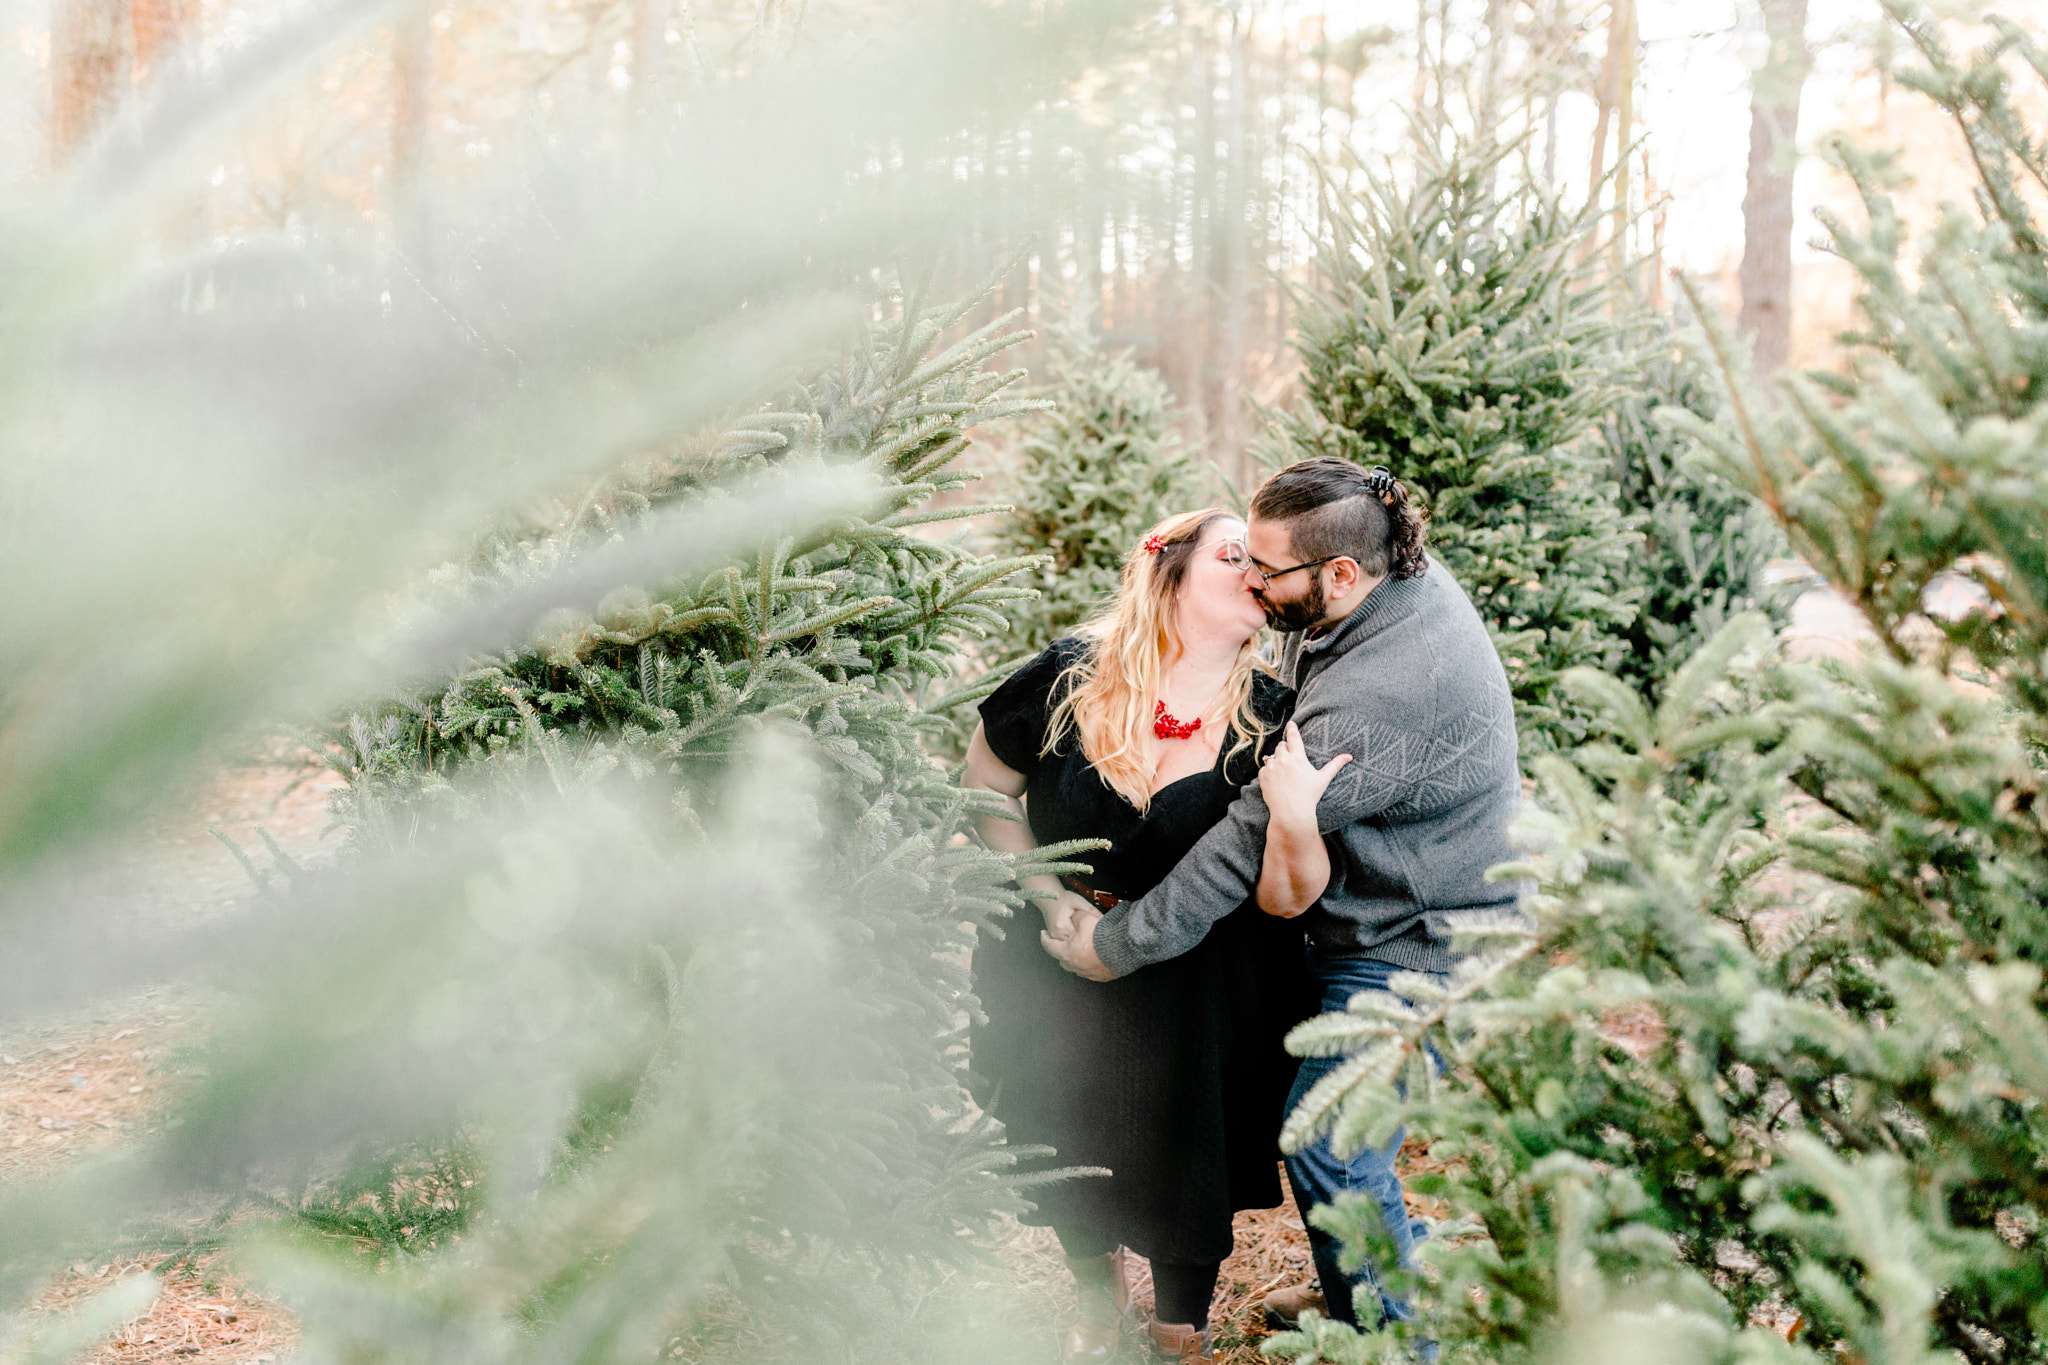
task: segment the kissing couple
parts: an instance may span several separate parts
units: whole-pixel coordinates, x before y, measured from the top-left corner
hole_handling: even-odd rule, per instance
[[[1079,1290],[1079,1316],[1062,1344],[1065,1365],[1111,1359],[1128,1311],[1125,1250],[1150,1260],[1156,1311],[1143,1330],[1160,1354],[1185,1363],[1213,1361],[1208,1317],[1235,1210],[1278,1205],[1278,1134],[1283,1117],[1341,1058],[1290,1059],[1281,1041],[1292,1024],[1388,986],[1397,973],[1447,974],[1454,964],[1446,915],[1515,905],[1517,890],[1483,875],[1510,855],[1505,831],[1521,795],[1509,682],[1483,623],[1459,583],[1424,550],[1424,518],[1389,471],[1325,457],[1289,465],[1259,487],[1246,520],[1213,508],[1172,515],[1129,551],[1115,600],[1099,615],[1022,666],[982,703],[965,782],[1005,798],[1013,818],[983,817],[979,831],[989,847],[1021,854],[1056,840],[1109,839],[1086,879],[1024,878],[1043,931],[983,936],[972,963],[983,1012],[971,1038],[974,1092],[1016,1143],[1054,1148],[1047,1165],[1106,1168],[1111,1174],[1041,1185],[1028,1223],[1053,1227]],[[1409,1215],[1395,1166],[1402,1135],[1343,1159],[1321,1138],[1283,1162],[1301,1214],[1350,1190],[1376,1199],[1402,1268],[1427,1228]],[[1370,1265],[1346,1276],[1333,1237],[1308,1224],[1315,1280],[1267,1293],[1268,1320],[1290,1327],[1308,1309],[1370,1327],[1413,1316]],[[1261,648],[1267,626],[1279,635],[1273,664]]]

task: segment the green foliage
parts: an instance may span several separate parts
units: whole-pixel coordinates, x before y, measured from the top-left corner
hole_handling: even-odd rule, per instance
[[[1722,387],[1701,357],[1684,349],[1670,322],[1642,311],[1632,323],[1628,390],[1598,419],[1598,440],[1613,470],[1622,506],[1630,512],[1644,540],[1630,558],[1629,581],[1641,589],[1637,613],[1623,633],[1625,647],[1612,670],[1653,700],[1671,674],[1727,622],[1745,611],[1762,610],[1782,622],[1787,603],[1763,581],[1768,560],[1785,552],[1784,537],[1761,503],[1706,467],[1698,439],[1679,429],[1680,413],[1712,425],[1729,409]]]
[[[1727,1362],[1855,1359],[1870,1365],[2048,1360],[2048,997],[2040,964],[2048,948],[2048,688],[2048,407],[2048,256],[2019,186],[2048,170],[2019,113],[2013,69],[2048,79],[2048,58],[2012,27],[1967,61],[1950,56],[1931,21],[1902,7],[1894,12],[1925,65],[1907,79],[1952,112],[1983,174],[1974,217],[1949,211],[1909,269],[1881,161],[1842,145],[1833,153],[1866,195],[1868,228],[1829,222],[1835,249],[1858,269],[1867,328],[1846,375],[1795,379],[1775,411],[1747,392],[1728,336],[1708,328],[1737,394],[1720,421],[1682,416],[1675,428],[1710,452],[1718,473],[1771,508],[1791,545],[1870,622],[1874,641],[1850,661],[1782,660],[1761,616],[1736,617],[1674,674],[1654,708],[1618,677],[1582,669],[1561,677],[1604,734],[1571,755],[1537,759],[1540,795],[1524,826],[1537,932],[1493,944],[1411,1010],[1365,1000],[1346,1019],[1306,1025],[1298,1044],[1356,1052],[1350,1086],[1319,1099],[1340,1138],[1410,1124],[1450,1166],[1432,1188],[1473,1223],[1430,1245],[1422,1298],[1447,1360],[1502,1361],[1632,1357]],[[1361,1360],[1396,1344],[1324,1326],[1273,1345],[1278,1354]],[[1961,581],[1987,605],[1966,613],[1930,609]],[[1431,1078],[1415,1059],[1425,1037],[1448,1059],[1450,1076]]]
[[[1166,516],[1200,507],[1211,496],[1194,461],[1177,447],[1170,392],[1162,376],[1135,363],[1128,352],[1104,353],[1089,332],[1060,332],[1047,352],[1048,383],[1037,392],[1051,407],[1024,420],[1003,491],[1016,510],[1000,524],[996,542],[1008,555],[1045,555],[1027,580],[1040,594],[1036,602],[1013,611],[1015,627],[994,667],[1030,656],[1102,608],[1114,597],[1123,563],[1148,529]]]
[[[416,1144],[357,1163],[292,1200],[280,1202],[280,1211],[299,1227],[342,1241],[358,1251],[376,1255],[428,1253],[451,1246],[484,1196],[476,1189],[480,1171],[470,1145],[457,1141],[444,1146]]]
[[[1259,448],[1269,466],[1321,453],[1393,468],[1430,514],[1429,548],[1464,585],[1487,622],[1511,677],[1525,753],[1569,747],[1588,732],[1556,684],[1568,668],[1591,665],[1619,673],[1648,695],[1728,618],[1762,604],[1761,571],[1783,541],[1748,495],[1700,466],[1694,438],[1653,415],[1665,406],[1713,419],[1721,403],[1705,366],[1680,352],[1669,321],[1649,313],[1593,249],[1597,218],[1509,180],[1502,151],[1460,150],[1445,158],[1419,143],[1414,181],[1406,188],[1367,174],[1361,192],[1332,177],[1326,184],[1331,235],[1318,254],[1320,285],[1303,299],[1300,346],[1306,369],[1306,399]]]
[[[1635,535],[1595,436],[1595,425],[1626,393],[1620,333],[1596,267],[1581,262],[1592,221],[1532,189],[1503,189],[1503,150],[1442,156],[1416,138],[1413,182],[1405,187],[1362,171],[1363,190],[1326,175],[1328,236],[1317,252],[1318,285],[1301,299],[1298,312],[1305,396],[1259,447],[1270,466],[1321,453],[1392,468],[1429,514],[1431,551],[1459,579],[1488,623],[1510,676],[1525,750],[1539,751],[1571,742],[1581,731],[1557,695],[1557,678],[1573,665],[1616,666],[1643,592],[1629,575]]]
[[[647,458],[544,520],[484,538],[464,564],[442,571],[438,591],[457,596],[572,563],[645,519],[678,507],[711,509],[804,470],[849,465],[879,480],[864,513],[764,544],[754,558],[680,581],[614,588],[589,616],[558,612],[528,648],[499,657],[442,686],[352,717],[330,735],[353,782],[350,819],[388,839],[435,776],[526,744],[560,775],[558,733],[583,770],[601,760],[674,777],[714,775],[765,721],[801,723],[847,778],[850,809],[869,812],[884,795],[905,804],[904,819],[930,821],[957,798],[917,745],[961,699],[943,694],[968,647],[1010,628],[1003,610],[1031,595],[1013,580],[1033,564],[1026,556],[981,556],[918,529],[980,514],[981,506],[923,506],[979,477],[952,467],[969,442],[964,429],[1037,410],[1039,402],[1005,396],[1020,376],[985,373],[981,363],[1019,341],[1008,316],[941,350],[934,344],[967,308],[921,310],[913,300],[903,321],[874,327],[849,359],[773,409],[749,414],[664,455]]]
[[[922,531],[984,509],[924,506],[976,477],[952,467],[969,443],[965,433],[1043,406],[1008,394],[1019,376],[986,372],[984,362],[1019,340],[1006,317],[957,342],[941,343],[970,305],[925,310],[910,300],[898,321],[872,325],[845,362],[780,402],[633,468],[550,517],[488,537],[434,591],[458,596],[565,569],[673,508],[718,507],[794,470],[852,466],[874,480],[862,511],[772,539],[751,560],[609,593],[592,616],[557,613],[531,645],[349,718],[327,736],[351,782],[343,804],[363,853],[440,847],[541,793],[667,807],[671,830],[655,843],[715,852],[706,866],[757,859],[789,941],[750,948],[680,925],[659,931],[623,962],[585,961],[625,1004],[625,1052],[578,1080],[584,1097],[547,1170],[566,1201],[594,1213],[587,1195],[688,1200],[703,1263],[731,1266],[725,1278],[754,1311],[823,1345],[905,1330],[876,1299],[969,1252],[959,1237],[1019,1204],[999,1175],[1012,1159],[992,1122],[973,1117],[960,1084],[963,1012],[975,1009],[964,964],[974,931],[997,934],[1015,901],[1010,860],[955,839],[973,808],[923,747],[966,694],[952,684],[966,650],[1005,630],[1030,558],[980,555]],[[717,1057],[683,1020],[703,1006],[701,976],[733,950],[814,956],[803,1001],[781,1002],[773,976],[753,981],[746,1015],[784,1011],[768,1036],[743,1046],[748,1065],[779,1069],[780,1104],[742,1127],[749,1146],[704,1188],[672,1184],[653,1166],[691,1108],[709,1102],[690,1086]],[[525,1315],[559,1329],[623,1311],[640,1333],[688,1329],[686,1273],[646,1305],[621,1301],[619,1278],[596,1267],[653,1253],[637,1229],[592,1227],[554,1242],[519,1281]],[[512,1238],[526,1221],[499,1213],[479,1237]],[[328,1220],[359,1218],[360,1196]]]

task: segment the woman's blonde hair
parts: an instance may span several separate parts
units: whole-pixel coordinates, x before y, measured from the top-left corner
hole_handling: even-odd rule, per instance
[[[1164,662],[1178,648],[1177,593],[1206,530],[1230,513],[1210,507],[1161,520],[1126,558],[1117,595],[1109,608],[1074,631],[1090,647],[1060,676],[1065,695],[1051,714],[1042,752],[1050,755],[1070,731],[1078,734],[1083,755],[1107,784],[1141,812],[1148,810],[1156,767],[1144,740],[1154,723],[1154,705],[1163,695]],[[1226,713],[1238,737],[1229,756],[1262,743],[1268,729],[1253,708],[1253,674],[1270,670],[1260,654],[1256,632],[1241,647],[1224,689]]]

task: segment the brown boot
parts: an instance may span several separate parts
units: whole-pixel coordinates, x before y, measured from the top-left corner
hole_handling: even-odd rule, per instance
[[[1160,1355],[1181,1365],[1215,1365],[1210,1332],[1205,1328],[1198,1328],[1192,1324],[1169,1324],[1147,1321],[1147,1333],[1155,1349]]]
[[[1103,1365],[1115,1355],[1129,1299],[1122,1248],[1105,1256],[1078,1260],[1069,1258],[1068,1264],[1077,1284],[1079,1303],[1078,1317],[1066,1336],[1062,1348],[1062,1365]]]
[[[1311,1283],[1285,1287],[1272,1291],[1264,1297],[1263,1306],[1267,1324],[1275,1330],[1290,1331],[1297,1330],[1301,1313],[1306,1310],[1313,1310],[1328,1317],[1328,1311],[1324,1295],[1315,1283]]]

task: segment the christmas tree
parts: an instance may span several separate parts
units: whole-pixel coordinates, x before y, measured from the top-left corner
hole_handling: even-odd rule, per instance
[[[1047,351],[1047,382],[1038,392],[1051,406],[1022,420],[1002,493],[1016,510],[999,525],[998,544],[1007,555],[1044,555],[1027,580],[1039,593],[1037,601],[1012,612],[1015,625],[995,668],[1031,655],[1105,606],[1114,594],[1125,559],[1147,530],[1167,515],[1201,506],[1212,497],[1196,463],[1178,447],[1171,396],[1162,376],[1135,363],[1128,352],[1104,352],[1091,333],[1080,331],[1057,333]]]
[[[1618,288],[1613,292],[1630,323],[1626,388],[1597,422],[1598,443],[1611,466],[1621,504],[1644,539],[1629,561],[1629,581],[1642,591],[1635,617],[1623,631],[1625,647],[1613,670],[1654,703],[1671,674],[1730,620],[1746,611],[1759,610],[1782,622],[1787,604],[1764,580],[1769,560],[1785,553],[1784,537],[1758,502],[1708,467],[1702,443],[1683,427],[1682,414],[1712,424],[1727,410],[1720,382],[1702,356],[1686,348],[1672,321],[1631,303]]]
[[[1951,114],[1981,174],[1974,206],[1949,208],[1910,263],[1884,160],[1842,144],[1831,155],[1863,192],[1867,226],[1827,219],[1832,247],[1857,270],[1865,323],[1844,373],[1792,379],[1781,407],[1760,402],[1724,329],[1708,336],[1734,391],[1722,421],[1682,420],[1725,477],[1768,507],[1792,546],[1871,626],[1871,643],[1853,660],[1786,661],[1761,616],[1738,617],[1673,674],[1654,708],[1618,677],[1580,669],[1560,681],[1601,717],[1599,742],[1535,761],[1542,791],[1524,831],[1538,927],[1465,923],[1474,954],[1447,986],[1401,981],[1414,1006],[1372,996],[1304,1028],[1300,1047],[1357,1054],[1347,1073],[1294,1117],[1293,1139],[1326,1123],[1354,1142],[1404,1122],[1428,1139],[1443,1173],[1417,1185],[1471,1220],[1428,1252],[1433,1274],[1416,1286],[1447,1359],[1542,1360],[1626,1352],[1644,1359],[1907,1362],[2040,1360],[2048,1346],[2047,1186],[2048,1020],[2039,959],[2048,941],[2048,831],[2040,796],[2047,773],[2048,455],[2041,434],[2048,255],[2024,186],[2048,171],[2026,116],[2048,57],[2009,24],[1983,52],[1959,60],[1926,14],[1900,5],[1891,12],[1924,64],[1904,78]],[[1273,1348],[1296,1359],[1385,1360],[1401,1343],[1318,1323]],[[1327,1214],[1370,1242],[1370,1211],[1357,1205]],[[1442,1077],[1419,1061],[1426,1038],[1449,1065]]]
[[[987,372],[984,362],[1021,340],[1008,317],[947,343],[974,302],[929,309],[910,299],[896,320],[873,325],[847,360],[777,403],[645,460],[552,514],[487,537],[438,586],[455,595],[573,563],[664,510],[738,502],[765,480],[852,466],[876,481],[861,512],[775,538],[754,557],[705,574],[614,589],[592,616],[558,615],[529,647],[486,662],[443,685],[354,714],[329,735],[351,780],[344,807],[365,848],[458,840],[480,812],[503,824],[503,801],[532,783],[668,812],[673,832],[644,837],[703,859],[697,875],[764,897],[743,907],[756,927],[652,926],[643,950],[656,965],[646,992],[663,1019],[700,1017],[710,1001],[765,1030],[736,1044],[762,1076],[744,1158],[672,1187],[689,1202],[699,1268],[661,1282],[662,1294],[642,1302],[649,1280],[607,1275],[553,1298],[569,1258],[647,1258],[678,1228],[556,1240],[525,1283],[552,1319],[613,1315],[606,1337],[690,1330],[689,1299],[713,1265],[767,1323],[825,1349],[907,1333],[890,1296],[918,1292],[919,1269],[967,1255],[959,1236],[1016,1205],[999,1128],[974,1113],[961,1087],[965,1015],[976,1008],[965,969],[973,933],[1003,933],[1015,901],[1010,860],[954,839],[973,807],[924,748],[971,692],[954,684],[964,652],[1008,630],[1004,610],[1031,596],[1016,580],[1035,560],[982,556],[922,532],[986,508],[925,505],[977,477],[956,467],[972,427],[997,426],[1043,405],[1012,395],[1020,375]],[[669,1023],[586,1098],[552,1201],[596,1218],[590,1195],[642,1182],[690,1117],[732,1088],[706,1079],[728,1025],[698,1035]],[[794,1000],[747,963],[759,952],[795,957],[805,998]],[[473,1234],[494,1244],[519,1238],[532,1221],[481,1209]]]
[[[1617,665],[1644,591],[1629,575],[1638,540],[1597,440],[1596,423],[1626,392],[1619,330],[1596,266],[1582,261],[1592,222],[1532,188],[1503,188],[1505,149],[1456,150],[1445,156],[1417,137],[1412,183],[1404,185],[1365,171],[1325,174],[1327,236],[1316,253],[1316,287],[1304,293],[1298,312],[1305,399],[1278,420],[1258,449],[1268,466],[1323,453],[1392,468],[1430,516],[1430,550],[1458,578],[1488,623],[1510,676],[1525,750],[1568,744],[1582,731],[1556,689],[1568,667]]]
[[[1782,542],[1749,498],[1698,463],[1694,440],[1653,415],[1664,406],[1711,416],[1718,399],[1708,369],[1678,350],[1672,323],[1650,311],[1595,250],[1596,214],[1569,211],[1552,197],[1509,177],[1505,149],[1459,148],[1446,158],[1418,139],[1415,178],[1407,187],[1367,174],[1361,192],[1333,172],[1326,180],[1331,232],[1317,255],[1319,285],[1304,298],[1299,345],[1305,365],[1305,403],[1279,420],[1260,452],[1269,466],[1321,452],[1393,468],[1430,513],[1430,549],[1462,583],[1487,621],[1510,673],[1526,752],[1570,746],[1587,730],[1556,684],[1564,670],[1584,665],[1616,670],[1652,697],[1664,678],[1728,618],[1766,603],[1761,570]]]

